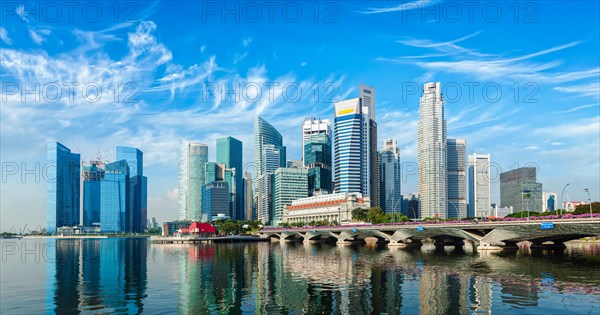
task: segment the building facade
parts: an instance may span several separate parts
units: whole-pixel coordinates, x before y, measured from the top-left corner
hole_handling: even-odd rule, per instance
[[[235,185],[230,186],[230,193],[234,194],[235,200],[231,200],[234,204],[232,216],[235,220],[241,220],[245,219],[244,204],[243,169],[243,145],[241,141],[232,137],[227,137],[223,138],[216,139],[216,162],[225,164],[226,168],[230,169],[234,177]]]
[[[283,221],[284,207],[291,204],[294,200],[307,197],[308,195],[308,173],[306,169],[290,168],[278,168],[274,173],[274,208],[272,221],[272,225],[278,225]]]
[[[446,150],[447,154],[447,187],[448,195],[447,218],[467,218],[467,190],[466,185],[467,181],[466,170],[466,139],[447,139],[447,146]]]
[[[331,125],[329,119],[323,119],[312,117],[305,119],[302,128],[302,148],[306,148],[305,147],[311,137],[317,135],[327,135],[331,140]],[[304,161],[304,166],[308,167],[305,161],[305,152],[303,149],[302,156],[302,161]]]
[[[490,154],[471,154],[468,158],[469,195],[468,210],[468,217],[472,218],[477,217],[487,217],[491,215],[491,188],[490,181],[491,177],[490,166]]]
[[[80,224],[80,154],[71,153],[70,149],[58,142],[47,142],[47,160],[49,165],[53,165],[56,167],[49,167],[47,171],[48,180],[47,195],[47,231],[52,234],[55,234],[58,228],[65,226],[75,226]]]
[[[129,166],[126,160],[120,160],[112,163],[106,164],[105,169],[105,174],[101,181],[101,189],[100,230],[104,233],[123,233],[127,232],[130,225],[129,220],[133,217],[131,210],[130,190],[131,188],[130,181]]]
[[[211,220],[218,215],[231,217],[230,196],[230,189],[228,183],[223,181],[217,181],[205,184],[202,189],[203,201],[203,213],[207,215],[210,221]]]
[[[245,220],[253,221],[256,220],[256,215],[254,209],[254,202],[253,185],[252,176],[250,172],[245,172],[243,180],[244,186],[244,205],[245,217],[244,215]]]
[[[387,213],[392,213],[396,211],[400,212],[402,207],[401,180],[401,175],[400,152],[397,146],[397,140],[393,139],[387,139],[383,141],[383,148],[379,153],[379,163],[380,173],[379,177],[380,181],[380,205],[383,211]]]
[[[537,171],[535,167],[522,167],[517,169],[506,172],[500,173],[500,201],[501,207],[513,207],[514,212],[528,211],[537,212],[542,212],[542,184],[537,182]]]
[[[418,187],[420,212],[421,218],[433,217],[446,218],[447,210],[447,169],[446,142],[447,138],[446,121],[444,117],[444,101],[439,82],[431,83],[424,83],[423,93],[420,99],[420,119],[418,123]]]
[[[202,217],[202,188],[206,181],[206,163],[208,163],[208,146],[201,143],[180,139],[179,156],[178,180],[179,202],[179,220],[208,220]]]
[[[542,212],[559,210],[558,209],[558,194],[553,192],[543,192],[542,195]]]
[[[147,228],[147,177],[143,175],[143,152],[137,148],[118,146],[116,148],[116,160],[126,160],[129,168],[129,184],[128,209],[129,207],[127,222],[126,231],[132,233],[143,233]]]
[[[304,139],[303,153],[304,157],[304,165],[308,170],[309,190],[309,194],[312,195],[316,193],[332,193],[332,155],[331,138],[329,134],[321,133],[317,133],[309,136]]]
[[[420,218],[419,209],[419,199],[417,195],[413,193],[414,194],[404,194],[403,196],[402,207],[402,213],[406,216],[412,219],[416,219]]]
[[[100,226],[100,213],[101,191],[101,181],[104,176],[104,164],[99,161],[91,161],[89,165],[83,166],[83,226],[87,227]]]
[[[262,160],[263,156],[263,145],[273,145],[280,153],[279,167],[285,167],[286,163],[286,149],[283,145],[283,138],[279,131],[266,121],[260,117],[257,117],[254,122],[254,164],[256,176],[254,177],[258,178],[265,173],[263,166],[264,165]]]
[[[359,208],[366,209],[370,209],[370,201],[368,197],[363,198],[362,194],[358,193],[337,193],[335,194],[328,194],[298,199],[292,201],[291,205],[285,205],[283,222],[292,223],[303,223],[308,224],[312,221],[326,222],[348,223],[352,221],[352,210]]]

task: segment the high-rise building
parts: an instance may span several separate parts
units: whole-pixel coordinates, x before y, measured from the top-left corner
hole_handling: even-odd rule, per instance
[[[490,154],[471,154],[468,158],[469,193],[468,212],[468,217],[487,217],[491,215],[491,193],[490,178]]]
[[[66,147],[58,142],[48,142],[47,147],[47,159],[49,164],[56,167],[49,167],[47,175],[50,179],[47,189],[47,231],[52,234],[56,233],[57,228],[65,226],[74,226],[79,225],[80,221],[80,155],[73,153]]]
[[[543,212],[550,211],[554,211],[558,209],[558,197],[557,193],[551,192],[543,192],[542,197],[542,210]]]
[[[101,180],[101,193],[100,226],[101,232],[112,233],[120,233],[129,232],[129,219],[132,217],[130,204],[131,195],[130,191],[131,187],[130,182],[129,163],[125,160],[120,160],[112,163],[106,164],[104,177]]]
[[[444,117],[444,101],[439,82],[432,83],[424,83],[423,93],[420,99],[420,119],[418,125],[418,177],[419,205],[421,218],[432,217],[446,218],[447,210],[447,169],[446,165],[447,161],[446,152],[446,121]]]
[[[412,219],[416,219],[420,217],[419,212],[419,199],[417,195],[413,193],[414,194],[404,194],[403,196],[402,207],[402,213],[408,217]]]
[[[281,157],[282,151],[274,145],[271,144],[267,144],[262,147],[263,151],[261,161],[262,165],[261,168],[264,173],[259,177],[258,184],[258,201],[257,206],[258,214],[258,218],[265,224],[272,222],[274,214],[274,174],[277,169],[281,167]]]
[[[335,103],[334,108],[335,112],[334,129],[334,154],[335,166],[334,179],[336,192],[360,192],[364,195],[371,197],[371,206],[379,206],[379,172],[377,150],[377,125],[375,121],[375,89],[360,83],[359,88],[359,97]]]
[[[179,198],[179,220],[199,220],[208,221],[208,215],[202,217],[202,187],[206,182],[206,171],[205,167],[208,162],[208,146],[204,144],[181,139],[179,150],[179,169],[178,176]]]
[[[308,196],[308,172],[306,169],[290,168],[278,168],[274,174],[274,213],[272,219],[272,225],[278,225],[282,222],[284,214],[284,206],[289,205],[296,199],[304,198]]]
[[[466,174],[466,139],[447,139],[447,146],[446,150],[447,154],[447,187],[448,195],[447,218],[467,218],[467,194],[466,183],[467,179]]]
[[[332,191],[332,159],[331,155],[332,151],[331,144],[331,138],[329,134],[323,133],[316,133],[311,135],[310,135],[304,139],[303,156],[304,154],[304,166],[308,169],[309,195],[313,195],[320,192],[331,193]]]
[[[223,138],[216,139],[216,162],[225,164],[226,168],[230,168],[235,175],[235,185],[230,186],[230,193],[235,192],[234,212],[232,214],[232,218],[238,220],[244,219],[244,201],[243,174],[243,145],[241,141],[232,137],[227,137]]]
[[[203,209],[203,213],[207,215],[209,220],[220,215],[225,216],[231,217],[230,200],[229,186],[227,182],[221,181],[217,181],[205,184],[202,188],[203,201],[202,205]]]
[[[535,167],[522,167],[517,169],[506,172],[500,174],[500,201],[501,207],[513,207],[515,213],[523,211],[527,211],[542,212],[542,184],[537,182],[537,171]]]
[[[256,219],[256,216],[254,212],[254,199],[252,185],[252,176],[250,172],[245,172],[244,175],[244,205],[245,217],[244,215],[245,220],[249,220],[252,221]]]
[[[101,179],[104,177],[104,164],[99,161],[90,161],[90,164],[83,166],[83,225],[87,227],[100,226]]]
[[[302,161],[304,161],[304,166],[308,167],[305,160],[305,153],[304,149],[306,145],[308,139],[315,135],[319,135],[323,134],[331,138],[331,127],[329,119],[323,119],[312,117],[306,118],[303,124],[302,129],[302,140],[303,138],[302,145],[303,150],[302,153]]]
[[[271,125],[261,117],[257,117],[254,122],[254,152],[255,156],[254,163],[256,177],[258,184],[256,188],[257,194],[257,217],[266,225],[270,223],[273,217],[274,198],[273,197],[273,172],[280,167],[285,167],[286,163],[286,148],[283,144],[283,139],[280,133]]]
[[[143,152],[136,148],[117,146],[116,149],[116,160],[126,160],[129,167],[129,191],[128,205],[129,209],[128,214],[126,231],[133,233],[143,233],[147,228],[147,177],[143,175]]]
[[[401,175],[400,152],[397,146],[397,140],[393,139],[387,139],[383,141],[383,149],[379,152],[380,194],[380,206],[385,213],[400,212],[402,207],[401,182]]]

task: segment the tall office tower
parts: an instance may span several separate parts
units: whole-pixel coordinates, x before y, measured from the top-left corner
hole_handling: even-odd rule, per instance
[[[203,213],[207,215],[209,220],[211,220],[219,215],[223,215],[231,217],[230,200],[229,186],[227,182],[221,181],[216,181],[209,183],[205,184],[202,188],[203,201],[202,205],[203,209]]]
[[[362,84],[359,84],[359,98],[361,101],[361,105],[363,108],[363,113],[367,113],[367,119],[364,120],[367,124],[367,152],[368,160],[367,168],[369,171],[368,181],[371,199],[371,204],[373,207],[380,206],[380,190],[379,167],[379,163],[377,145],[378,141],[377,132],[376,113],[375,109],[376,103],[375,90],[373,87]]]
[[[524,211],[529,211],[542,212],[542,184],[537,182],[537,171],[535,167],[522,167],[517,169],[506,172],[500,174],[500,202],[502,207],[513,207],[513,213]]]
[[[89,165],[83,166],[83,226],[90,227],[95,226],[99,226],[100,222],[100,208],[101,180],[104,176],[104,164],[99,161],[90,161]]]
[[[302,148],[305,148],[308,139],[315,135],[319,135],[323,134],[330,138],[331,138],[331,125],[329,119],[323,119],[312,117],[306,118],[303,124],[302,129]],[[303,149],[302,156],[302,161],[304,162],[304,166],[308,167],[305,161],[305,153]]]
[[[308,172],[306,169],[292,168],[278,168],[274,174],[274,213],[272,219],[272,225],[278,226],[282,221],[284,213],[284,206],[291,205],[294,200],[307,197],[308,195]]]
[[[244,202],[245,220],[254,221],[256,217],[254,213],[254,199],[252,187],[252,176],[250,172],[244,172]]]
[[[129,167],[129,206],[126,231],[133,233],[143,233],[147,228],[147,177],[143,175],[143,152],[136,148],[117,146],[116,149],[116,160],[126,160]]]
[[[419,203],[421,218],[432,217],[446,218],[447,210],[447,188],[446,145],[446,121],[444,118],[444,101],[439,81],[434,83],[425,83],[423,89],[423,93],[420,99],[420,119],[418,125],[418,181]]]
[[[244,201],[243,174],[243,145],[241,141],[232,137],[226,137],[224,138],[220,138],[216,140],[216,162],[225,164],[226,168],[230,169],[236,174],[235,179],[235,185],[230,186],[230,193],[235,192],[235,206],[233,210],[235,210],[232,214],[232,218],[236,220],[244,220]]]
[[[257,203],[258,217],[265,225],[271,223],[274,215],[274,174],[277,169],[281,167],[281,157],[282,151],[274,145],[270,144],[267,144],[262,146],[263,152],[261,159],[261,169],[263,173],[258,180],[258,201]]]
[[[206,182],[206,173],[205,168],[208,161],[208,146],[204,144],[181,139],[179,150],[179,169],[178,176],[179,198],[179,220],[193,220],[197,221],[201,220],[205,221],[208,220],[208,216],[202,217],[202,195],[201,193],[202,187]]]
[[[263,145],[272,145],[280,151],[280,158],[279,167],[286,167],[286,148],[283,144],[283,139],[280,133],[271,125],[266,121],[260,117],[257,117],[254,122],[254,163],[256,178],[258,178],[264,173],[262,160],[263,154]]]
[[[47,232],[55,234],[58,227],[79,225],[80,221],[80,155],[73,153],[66,147],[58,142],[47,142],[47,158],[48,164],[56,167],[49,167],[47,175],[50,180],[47,189]]]
[[[131,190],[129,166],[127,160],[120,160],[112,163],[106,164],[104,178],[101,179],[101,193],[100,226],[101,232],[116,233],[130,232],[129,221],[132,216],[131,211]]]
[[[412,219],[416,219],[420,217],[419,214],[419,199],[417,195],[413,193],[411,194],[405,194],[401,197],[403,197],[402,206],[402,213],[408,217]]]
[[[471,154],[468,158],[469,193],[468,213],[468,217],[487,217],[492,215],[491,207],[490,162],[490,154]]]
[[[553,211],[557,210],[558,204],[558,197],[557,193],[551,192],[543,192],[542,197],[542,211],[544,212],[549,211]]]
[[[308,170],[308,179],[309,195],[311,196],[317,193],[332,193],[332,159],[331,154],[332,150],[331,145],[331,138],[329,134],[321,133],[317,133],[309,136],[304,140],[303,154],[304,158],[304,165]]]
[[[375,89],[360,83],[359,88],[359,97],[335,103],[334,138],[334,156],[335,164],[334,181],[337,192],[359,192],[371,198],[371,203],[374,207],[379,205],[379,172],[377,150],[377,126],[375,120]]]
[[[447,139],[447,163],[447,187],[448,195],[447,218],[467,218],[467,213],[466,164],[466,139]]]
[[[397,140],[393,139],[387,139],[383,141],[383,149],[379,152],[380,182],[380,206],[386,213],[401,212],[402,206],[401,202],[403,198],[401,194],[401,174],[400,153],[397,144]]]

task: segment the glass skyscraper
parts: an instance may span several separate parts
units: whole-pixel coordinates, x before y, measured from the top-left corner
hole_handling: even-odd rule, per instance
[[[537,169],[534,167],[522,167],[517,169],[501,173],[500,176],[500,202],[502,207],[513,207],[513,213],[524,211],[529,211],[542,212],[542,184],[537,182]]]
[[[316,192],[323,192],[332,193],[332,157],[331,138],[329,134],[325,133],[317,133],[309,136],[305,139],[304,150],[304,164],[307,169],[308,167],[309,194],[312,195]]]
[[[130,211],[130,188],[129,163],[125,160],[121,160],[113,163],[106,164],[104,177],[101,180],[100,224],[101,232],[120,233],[128,231],[128,220],[131,216]]]
[[[83,225],[87,227],[99,226],[100,222],[101,181],[104,176],[104,166],[102,162],[98,161],[91,161],[89,165],[84,165],[83,170]]]
[[[208,146],[204,144],[181,139],[179,151],[179,169],[178,176],[179,198],[179,220],[208,220],[208,215],[202,217],[202,187],[206,182],[206,173],[205,168],[208,161]]]
[[[203,201],[203,213],[207,214],[209,220],[219,215],[223,215],[231,217],[230,208],[230,191],[228,183],[223,181],[215,182],[208,183],[202,187]]]
[[[240,220],[244,219],[244,198],[243,175],[243,145],[241,141],[232,137],[227,137],[223,138],[216,139],[216,162],[225,164],[226,168],[230,168],[235,178],[235,185],[230,186],[230,193],[234,194],[235,199],[232,216],[233,219]]]
[[[47,145],[47,156],[48,164],[55,167],[49,167],[47,171],[48,180],[47,195],[47,232],[55,234],[58,227],[67,226],[75,226],[80,224],[80,154],[71,153],[71,150],[58,142],[49,142]]]
[[[275,146],[280,152],[280,158],[279,167],[285,167],[286,163],[286,148],[283,144],[283,138],[279,131],[266,121],[260,117],[257,117],[254,122],[254,163],[256,178],[259,178],[264,172],[262,159],[263,157],[263,146],[270,144]]]
[[[384,141],[383,149],[379,152],[380,182],[380,205],[383,211],[387,213],[391,213],[396,212],[400,213],[402,208],[401,181],[401,174],[400,153],[395,139],[388,139]]]
[[[127,162],[129,169],[129,174],[128,207],[126,225],[125,231],[133,233],[143,233],[147,227],[147,178],[143,174],[143,152],[136,148],[117,146],[116,151],[116,157],[117,161],[124,160]]]
[[[446,144],[447,136],[446,121],[444,117],[444,101],[439,81],[438,82],[425,83],[423,87],[423,93],[420,99],[420,119],[418,123],[418,183],[419,203],[421,218],[433,218],[437,217],[442,218],[446,218],[447,210],[447,199],[448,195],[447,188],[447,169]]]
[[[469,193],[468,217],[487,217],[491,215],[491,203],[490,168],[490,154],[483,155],[481,154],[471,154],[468,158]]]
[[[447,139],[447,187],[448,195],[447,218],[463,218],[467,217],[467,207],[466,176],[466,139]]]

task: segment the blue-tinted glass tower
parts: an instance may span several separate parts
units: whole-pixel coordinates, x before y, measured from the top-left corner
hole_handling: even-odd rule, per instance
[[[231,201],[235,203],[231,214],[233,219],[240,220],[244,219],[244,200],[243,177],[243,145],[241,141],[232,137],[227,137],[223,138],[216,139],[216,162],[225,164],[226,168],[231,169],[234,176],[236,184],[229,187],[230,191],[235,200]]]
[[[83,225],[87,227],[96,226],[100,225],[100,203],[101,199],[100,195],[101,191],[101,180],[104,176],[103,163],[96,161],[92,161],[89,165],[83,166]]]
[[[128,198],[130,195],[130,180],[128,163],[125,159],[106,165],[104,177],[101,181],[100,224],[101,232],[108,232],[112,233],[119,232],[128,232],[129,205]]]
[[[66,147],[58,142],[49,142],[47,145],[47,158],[49,165],[55,167],[48,167],[47,176],[48,176],[47,203],[47,231],[52,234],[56,233],[57,227],[79,225],[80,221],[80,155],[73,153]]]
[[[129,169],[128,208],[126,222],[126,227],[125,231],[133,233],[142,233],[146,230],[147,220],[147,178],[143,174],[143,152],[136,148],[118,146],[116,156],[117,160],[124,160],[127,162]]]

